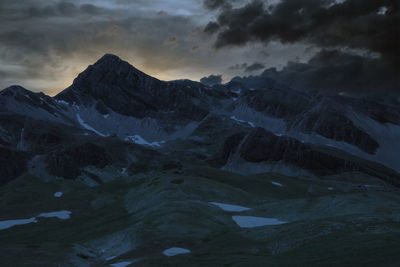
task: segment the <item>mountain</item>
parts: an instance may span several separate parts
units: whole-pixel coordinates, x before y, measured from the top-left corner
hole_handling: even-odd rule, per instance
[[[400,104],[386,99],[359,98],[298,91],[268,77],[236,78],[227,84],[210,86],[188,80],[161,81],[142,72],[114,55],[107,54],[76,77],[72,85],[54,97],[32,92],[19,86],[12,86],[0,92],[0,217],[0,256],[8,267],[35,260],[38,266],[102,266],[125,261],[142,266],[235,265],[243,261],[244,266],[268,263],[273,266],[314,265],[377,265],[387,259],[387,254],[398,260],[395,243],[400,241],[398,189],[400,185]],[[375,249],[376,257],[370,261],[353,255],[361,255],[370,249]],[[55,210],[64,211],[51,220],[39,215]],[[167,257],[170,251],[190,253],[175,257]],[[265,217],[280,224],[265,226]],[[356,252],[350,254],[347,242],[353,243]],[[328,253],[329,260],[319,257],[320,253]],[[247,207],[228,206],[224,204],[239,204]],[[332,252],[329,247],[344,247]]]

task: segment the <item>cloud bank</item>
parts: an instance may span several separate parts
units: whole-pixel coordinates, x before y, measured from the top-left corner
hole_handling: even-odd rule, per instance
[[[400,63],[400,23],[399,2],[395,0],[348,0],[344,1],[324,0],[282,0],[274,4],[266,4],[270,1],[254,0],[239,8],[227,7],[220,9],[216,20],[211,21],[204,27],[204,32],[210,35],[216,35],[214,46],[218,49],[226,49],[237,46],[244,46],[255,43],[262,43],[266,45],[273,41],[278,41],[284,44],[306,43],[311,47],[321,50],[306,63],[290,62],[280,71],[271,69],[265,72],[296,87],[330,90],[371,91],[399,91]],[[217,9],[221,5],[209,5],[209,8]]]

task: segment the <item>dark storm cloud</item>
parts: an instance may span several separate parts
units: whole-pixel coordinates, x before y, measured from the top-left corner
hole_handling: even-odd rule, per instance
[[[245,68],[245,72],[253,72],[258,71],[265,68],[265,65],[256,62],[256,63],[251,64],[253,65],[248,66]]]
[[[219,24],[215,22],[209,22],[204,29],[204,33],[205,32],[209,34],[213,34],[217,32],[220,28]]]
[[[200,81],[202,83],[209,86],[220,84],[222,83],[222,75],[210,75],[210,76],[202,78]]]
[[[205,29],[206,34],[216,34],[215,48],[221,49],[230,46],[244,46],[249,43],[263,43],[267,46],[272,41],[279,41],[285,44],[306,43],[314,47],[339,51],[333,52],[323,51],[316,55],[307,63],[290,63],[280,72],[269,70],[269,75],[274,76],[296,87],[313,89],[318,88],[329,90],[393,90],[400,91],[399,82],[400,78],[400,16],[398,0],[350,0],[338,2],[331,0],[282,0],[273,5],[266,6],[266,1],[254,0],[241,7],[221,9],[216,20],[209,23]]]
[[[238,64],[236,64],[228,68],[228,70],[239,71],[249,72],[253,72],[261,70],[265,68],[265,65],[261,63],[257,62],[254,63],[250,65],[246,63]]]
[[[220,28],[215,46],[219,48],[231,45],[243,45],[249,42],[256,41],[268,42],[273,39],[277,39],[284,43],[290,43],[304,41],[323,47],[342,46],[367,50],[380,53],[383,57],[399,59],[400,51],[399,27],[400,23],[398,0],[348,0],[342,3],[337,3],[333,0],[283,0],[274,6],[267,8],[263,1],[255,0],[241,8],[222,9],[216,21]],[[378,11],[383,7],[387,7],[385,15]]]
[[[267,69],[259,76],[248,78],[242,78],[241,82],[253,81],[258,79],[261,81],[268,77],[277,80],[297,89],[306,90],[318,90],[334,92],[340,92],[344,91],[362,94],[376,92],[394,92],[400,88],[400,82],[396,72],[389,63],[382,63],[378,58],[366,58],[361,56],[346,54],[336,50],[323,50],[318,53],[307,63],[303,63],[289,62],[286,67],[279,71],[274,68]]]

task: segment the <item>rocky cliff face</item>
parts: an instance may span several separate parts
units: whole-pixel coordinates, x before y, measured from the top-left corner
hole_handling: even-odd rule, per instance
[[[0,145],[0,186],[1,186],[11,181],[19,176],[23,174],[27,171],[27,163],[31,156],[27,153],[20,151],[11,150],[4,147]]]

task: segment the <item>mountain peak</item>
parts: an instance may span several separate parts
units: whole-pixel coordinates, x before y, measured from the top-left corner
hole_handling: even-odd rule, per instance
[[[6,95],[10,96],[20,94],[25,94],[29,95],[34,93],[30,91],[23,87],[19,85],[12,85],[0,91],[1,96],[2,95]]]
[[[122,59],[117,56],[116,55],[107,53],[98,60],[94,65],[99,64],[107,63],[108,64],[115,63],[113,64],[117,63],[117,64],[123,61]]]
[[[0,91],[3,91],[1,92],[8,91],[29,91],[23,87],[19,85],[12,85],[8,87]]]
[[[123,60],[117,56],[112,54],[104,54],[98,61],[91,65],[76,78],[72,86],[77,89],[86,91],[92,94],[100,91],[109,90],[114,87],[129,87],[138,77],[147,78],[151,78],[149,76],[134,67],[126,61]]]
[[[108,76],[108,78],[112,78],[109,76],[114,76],[112,77],[119,80],[126,77],[126,75],[133,72],[139,75],[144,76],[150,77],[133,66],[128,62],[123,60],[119,57],[113,54],[109,54],[107,53],[98,60],[92,65],[91,65],[83,72],[78,76],[78,79],[83,77],[88,78],[88,76],[97,76],[97,78],[101,78],[103,76]]]
[[[57,95],[56,98],[62,100],[72,103],[78,103],[89,104],[93,102],[92,100],[98,101],[102,101],[117,109],[117,107],[114,107],[126,102],[126,105],[129,106],[128,99],[136,95],[136,98],[143,98],[147,93],[144,92],[144,88],[151,90],[160,87],[154,83],[161,83],[158,80],[142,72],[117,56],[112,54],[104,54],[98,61],[91,65],[76,78],[71,86]]]

